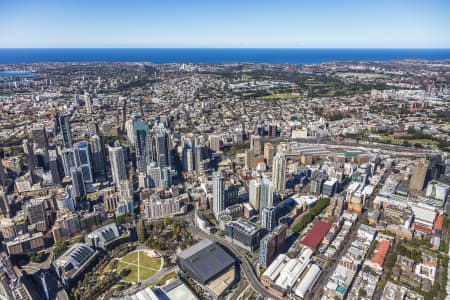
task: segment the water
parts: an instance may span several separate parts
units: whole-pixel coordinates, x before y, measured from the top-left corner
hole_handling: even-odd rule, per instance
[[[94,61],[117,62],[151,62],[160,64],[165,63],[199,63],[216,64],[241,62],[281,64],[285,63],[294,64],[312,64],[335,61],[387,61],[407,59],[444,60],[450,59],[450,49],[229,49],[206,49],[202,48],[178,49],[173,48],[169,49],[155,48],[150,49],[138,48],[131,49],[121,48],[79,48],[73,49],[63,48],[61,49],[0,49],[0,64],[15,64],[45,62],[90,62]]]
[[[0,78],[3,77],[30,77],[35,76],[35,73],[24,71],[0,71]]]

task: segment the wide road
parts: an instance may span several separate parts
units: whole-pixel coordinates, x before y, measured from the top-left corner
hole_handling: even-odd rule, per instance
[[[196,228],[197,227],[189,226],[190,230],[197,235],[202,238],[209,239],[223,245],[228,249],[239,259],[241,263],[241,267],[252,289],[258,293],[262,296],[269,299],[280,299],[269,292],[261,283],[256,275],[256,271],[251,263],[247,258],[242,252],[242,250],[237,249],[233,244],[226,240],[215,235],[209,234],[202,231]]]

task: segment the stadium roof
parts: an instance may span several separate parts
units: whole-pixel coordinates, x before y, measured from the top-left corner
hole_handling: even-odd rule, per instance
[[[203,283],[207,282],[226,269],[235,263],[235,259],[228,254],[220,247],[212,241],[205,239],[202,240],[178,254],[178,259],[182,261],[184,267]]]

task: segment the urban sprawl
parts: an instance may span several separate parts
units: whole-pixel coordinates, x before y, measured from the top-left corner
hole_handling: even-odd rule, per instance
[[[233,64],[69,63],[0,65],[0,299],[167,299],[180,300],[203,299],[385,299],[450,299],[449,255],[450,229],[449,189],[450,185],[450,61],[403,60],[391,62],[354,62],[305,65]]]

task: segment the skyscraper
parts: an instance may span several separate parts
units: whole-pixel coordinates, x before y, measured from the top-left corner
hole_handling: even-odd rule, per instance
[[[260,202],[259,209],[260,213],[261,213],[263,209],[267,207],[269,208],[273,206],[273,195],[274,187],[269,178],[263,177],[262,182],[261,180],[260,195]]]
[[[156,163],[152,163],[148,168],[147,171],[147,175],[149,178],[149,188],[160,188],[161,186],[161,179],[162,175],[161,172],[161,168],[156,165]]]
[[[250,140],[250,148],[253,152],[256,155],[260,155],[262,150],[262,140],[261,136],[257,135],[251,135]]]
[[[104,179],[105,177],[105,159],[103,143],[101,137],[96,134],[95,134],[90,137],[90,143],[92,155],[93,171],[96,178],[99,178]]]
[[[217,135],[209,135],[208,139],[209,141],[209,146],[212,151],[216,152],[220,151],[220,137]]]
[[[260,207],[261,184],[261,182],[260,178],[256,179],[250,180],[249,187],[249,202],[252,207],[256,210],[259,211]]]
[[[276,123],[273,123],[269,125],[269,129],[268,134],[270,137],[275,138],[277,135],[278,131],[278,127]]]
[[[91,98],[88,92],[86,91],[85,90],[84,96],[84,100],[87,114],[91,114],[92,113]]]
[[[49,150],[49,168],[52,178],[53,183],[56,184],[60,184],[61,182],[61,177],[58,164],[58,159],[56,150]]]
[[[203,159],[203,148],[201,145],[197,144],[194,148],[194,167],[197,172],[199,172],[202,168],[201,163]]]
[[[118,186],[121,180],[126,180],[127,178],[127,173],[125,159],[125,150],[121,147],[109,147],[109,156],[111,167],[112,176],[113,182]]]
[[[75,167],[70,170],[72,182],[72,196],[74,199],[78,199],[84,197],[86,194],[86,190],[83,178],[83,169],[80,167]]]
[[[127,138],[130,144],[133,145],[135,144],[134,135],[134,131],[133,131],[135,119],[134,118],[127,120],[125,123],[125,129],[127,134]]]
[[[264,159],[266,160],[267,166],[271,167],[273,164],[273,157],[275,153],[275,147],[270,143],[265,143],[264,146]]]
[[[33,146],[31,144],[28,139],[24,139],[22,145],[25,156],[28,169],[29,170],[31,171],[35,169],[37,163],[36,162],[36,158],[34,154]]]
[[[283,224],[279,224],[281,225],[276,226],[273,230],[262,239],[260,243],[260,263],[262,267],[267,267],[271,264],[277,253],[279,253],[283,250],[286,238],[287,225]]]
[[[272,181],[275,189],[275,191],[282,191],[285,189],[286,181],[286,174],[287,168],[286,163],[286,159],[283,153],[277,153],[273,159]]]
[[[62,160],[63,164],[64,174],[66,177],[70,177],[71,176],[70,171],[70,169],[77,166],[77,162],[74,150],[72,149],[74,148],[64,148],[62,151]]]
[[[409,189],[414,192],[418,192],[422,191],[425,185],[425,182],[427,178],[428,170],[428,162],[425,160],[421,160],[415,165],[412,176],[410,180]]]
[[[89,136],[98,135],[99,133],[98,123],[96,122],[90,122],[88,125],[88,132]]]
[[[1,186],[6,184],[7,178],[4,168],[2,164],[2,160],[0,157],[0,188]]]
[[[193,156],[193,152],[192,147],[193,149],[193,143],[192,139],[188,138],[186,138],[182,143],[183,147],[182,152],[182,163],[183,171],[187,171],[189,172],[193,170],[194,168]]]
[[[266,229],[270,232],[277,224],[276,223],[276,208],[272,206],[273,207],[266,207],[262,210],[261,215],[261,221],[262,227]]]
[[[245,153],[246,154],[245,159],[245,164],[249,169],[253,169],[254,165],[255,155],[254,151],[251,149],[247,149]]]
[[[442,155],[439,153],[430,153],[426,154],[426,159],[428,163],[429,176],[428,176],[427,180],[437,179],[439,177],[441,169],[440,166],[442,162]]]
[[[61,197],[63,197],[63,206],[64,208],[69,210],[70,211],[75,211],[76,209],[76,199],[74,199],[73,194],[73,186],[69,185],[66,187],[65,194]]]
[[[30,224],[35,224],[37,225],[37,229],[43,231],[47,229],[47,219],[45,211],[45,207],[44,200],[42,199],[31,199],[25,206],[24,211],[25,215],[28,220]]]
[[[70,122],[70,115],[66,113],[65,113],[58,115],[59,127],[62,135],[63,143],[63,147],[66,148],[71,148],[73,144],[72,142],[72,138]]]
[[[120,194],[121,199],[133,199],[133,188],[132,183],[128,180],[121,180],[118,185],[118,190]]]
[[[10,205],[6,194],[2,187],[0,185],[0,213],[3,217],[8,218],[10,217]]]
[[[35,126],[30,130],[29,134],[36,148],[41,148],[48,149],[48,140],[46,130],[44,126]]]
[[[213,175],[213,196],[212,211],[216,219],[218,219],[220,212],[222,212],[225,208],[225,186],[223,174],[220,172],[215,172]]]
[[[161,169],[161,187],[164,188],[169,188],[172,184],[172,171],[169,167],[165,167]]]
[[[137,173],[146,172],[147,167],[150,163],[152,161],[151,156],[151,141],[149,125],[141,121],[138,121],[133,124],[133,132],[135,144],[136,158]]]
[[[36,163],[36,167],[39,168],[48,169],[48,150],[44,148],[35,148],[34,150],[34,154]]]
[[[273,260],[274,255],[275,257],[276,251],[276,236],[271,233],[269,233],[260,241],[259,260],[260,264],[263,268],[267,268]]]
[[[87,183],[92,183],[93,181],[93,177],[91,163],[89,148],[89,144],[85,141],[80,141],[82,142],[79,142],[74,145],[74,149],[76,157],[76,166],[81,168],[84,182]]]
[[[170,166],[169,145],[169,136],[167,132],[167,130],[163,129],[158,129],[155,134],[156,150],[158,166],[161,167],[168,167]]]
[[[237,187],[233,186],[227,186],[225,187],[224,200],[224,208],[237,204],[239,201],[239,191]]]

